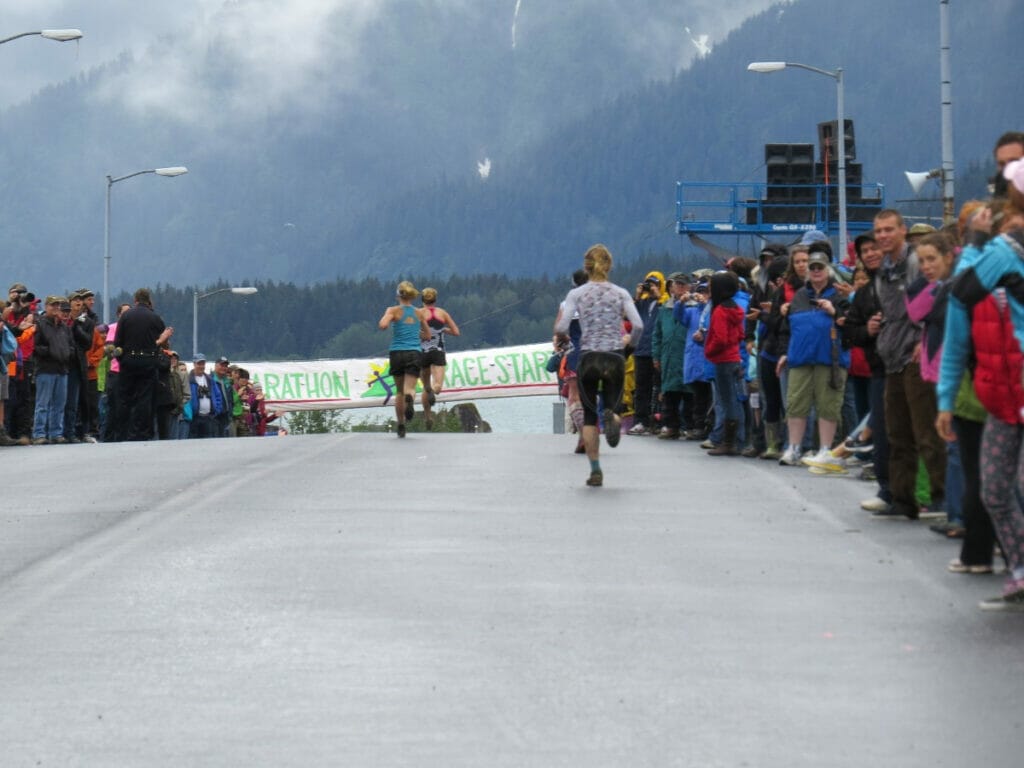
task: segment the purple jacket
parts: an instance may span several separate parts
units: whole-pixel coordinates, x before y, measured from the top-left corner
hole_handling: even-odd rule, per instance
[[[923,277],[908,286],[904,297],[908,317],[912,322],[925,325],[921,338],[920,367],[921,376],[924,381],[938,383],[941,360],[941,345],[929,353],[929,347],[935,347],[928,343],[929,331],[928,323],[930,314],[935,306],[935,298],[940,284],[936,282],[926,283]]]

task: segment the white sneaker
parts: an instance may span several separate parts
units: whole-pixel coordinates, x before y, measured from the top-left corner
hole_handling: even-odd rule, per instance
[[[860,506],[863,510],[871,512],[882,512],[888,507],[888,503],[876,496],[860,502]]]
[[[821,470],[830,473],[845,473],[846,469],[844,460],[834,456],[830,450],[822,447],[816,455],[809,457],[803,457],[802,463],[814,469]]]
[[[779,465],[796,466],[800,463],[800,453],[797,447],[791,445],[787,446],[779,461]]]
[[[641,423],[637,423],[630,428],[627,432],[628,435],[637,436],[648,435],[648,428]]]

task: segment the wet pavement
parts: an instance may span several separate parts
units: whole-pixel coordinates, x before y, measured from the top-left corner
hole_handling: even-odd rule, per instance
[[[786,766],[935,766],[1019,764],[1024,741],[1024,615],[983,614],[976,602],[999,592],[1000,576],[949,575],[944,566],[959,550],[920,522],[872,520],[857,504],[872,493],[866,483],[748,459],[706,457],[695,444],[627,437],[603,458],[604,488],[585,488],[589,468],[569,435],[345,435],[263,439],[3,449],[6,493],[0,520],[0,763],[4,766]]]

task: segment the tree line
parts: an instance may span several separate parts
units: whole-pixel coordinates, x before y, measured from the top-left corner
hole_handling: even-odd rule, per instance
[[[386,356],[391,337],[376,326],[386,307],[395,303],[395,287],[401,279],[410,279],[420,290],[430,285],[438,290],[438,305],[451,312],[463,335],[449,339],[449,348],[455,350],[508,346],[549,341],[560,302],[572,287],[570,271],[560,277],[511,277],[495,273],[438,278],[404,274],[385,281],[374,277],[358,280],[341,279],[304,286],[289,282],[251,281],[244,284],[258,288],[256,294],[243,296],[224,291],[198,300],[198,351],[209,357],[225,355],[231,359],[271,361],[327,358],[334,359]],[[176,328],[171,344],[184,360],[191,357],[194,295],[231,287],[225,282],[199,287],[152,286],[155,308],[166,323]],[[685,259],[665,253],[649,254],[616,268],[612,278],[629,289],[652,268],[664,271],[691,270],[711,264],[707,258]],[[127,293],[115,297],[112,307],[132,301]]]

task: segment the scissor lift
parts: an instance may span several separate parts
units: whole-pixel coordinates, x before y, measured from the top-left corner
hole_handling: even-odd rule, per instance
[[[722,234],[748,234],[754,236],[769,237],[783,233],[797,233],[817,229],[831,236],[838,233],[838,210],[836,186],[823,184],[775,185],[754,183],[677,182],[676,209],[677,233],[701,235]],[[864,184],[855,186],[847,185],[847,230],[854,235],[871,229],[874,215],[885,206],[883,184]]]

